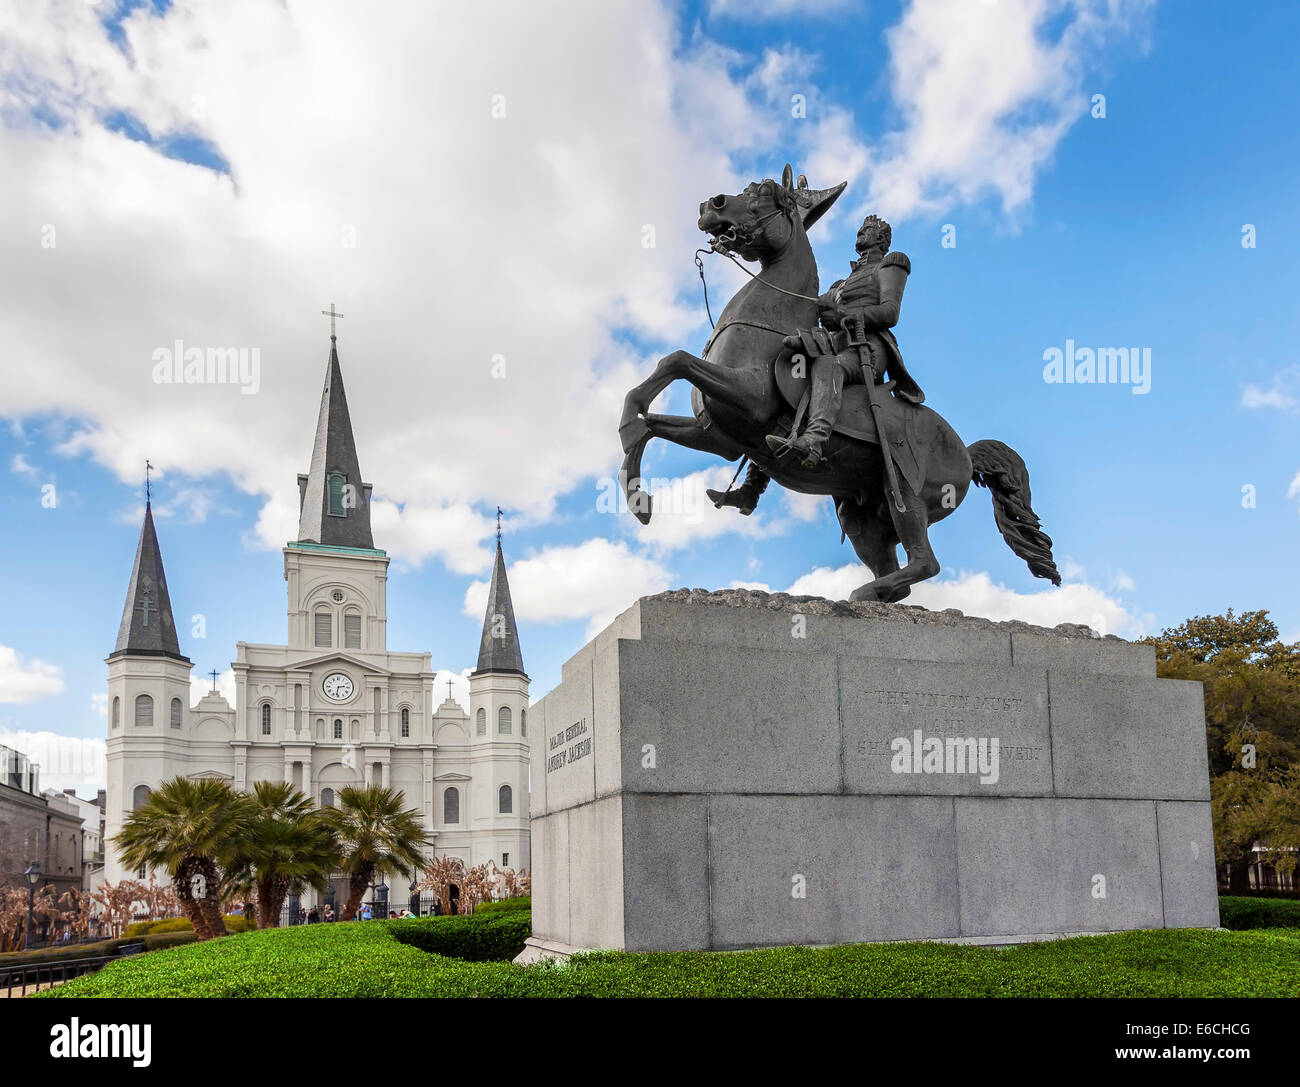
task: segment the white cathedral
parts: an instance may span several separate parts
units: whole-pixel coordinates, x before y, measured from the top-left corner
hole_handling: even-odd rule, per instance
[[[470,866],[490,860],[504,868],[530,868],[528,678],[524,670],[499,534],[477,666],[469,678],[469,714],[452,698],[437,702],[429,652],[392,652],[386,642],[387,553],[373,546],[369,507],[372,485],[362,482],[334,335],[331,346],[309,471],[299,476],[300,516],[298,537],[283,548],[287,598],[287,645],[237,643],[235,706],[214,690],[190,706],[191,662],[180,650],[150,504],[146,509],[116,644],[108,659],[107,838],[121,829],[125,813],[140,805],[160,782],[178,775],[225,780],[240,791],[260,780],[291,782],[322,806],[331,806],[340,787],[365,783],[401,789],[407,807],[418,810],[428,837],[426,856],[455,856]],[[108,842],[104,877],[111,882],[141,874],[124,870]],[[393,909],[406,905],[407,884],[402,880],[388,899]],[[346,879],[333,880],[337,903],[346,901]]]

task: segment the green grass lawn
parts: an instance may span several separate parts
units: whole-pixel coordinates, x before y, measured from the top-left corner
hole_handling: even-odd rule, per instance
[[[1157,930],[1078,938],[999,949],[927,943],[856,945],[822,949],[792,948],[734,953],[599,953],[577,956],[567,963],[517,967],[506,961],[469,962],[445,956],[455,942],[454,927],[493,925],[498,935],[477,934],[466,940],[467,952],[478,955],[490,944],[505,956],[521,945],[526,926],[507,933],[505,914],[486,914],[482,919],[432,918],[415,921],[339,923],[246,933],[150,953],[111,964],[99,973],[71,981],[42,997],[270,997],[777,996],[1059,996],[1300,996],[1300,928],[1258,928],[1247,931]]]

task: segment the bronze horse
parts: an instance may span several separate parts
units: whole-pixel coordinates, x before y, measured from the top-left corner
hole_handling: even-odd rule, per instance
[[[718,195],[701,204],[698,225],[719,246],[762,268],[726,305],[702,358],[680,349],[662,358],[650,376],[627,394],[619,430],[624,453],[623,484],[629,507],[643,524],[651,521],[651,496],[640,489],[641,459],[648,440],[658,437],[732,461],[745,454],[779,483],[798,492],[833,496],[842,530],[875,578],[851,592],[851,600],[897,601],[909,595],[911,585],[935,576],[940,568],[929,543],[928,526],[948,516],[963,501],[971,481],[991,489],[996,524],[1011,549],[1027,562],[1033,574],[1060,584],[1050,544],[1031,508],[1028,473],[1022,459],[1006,444],[985,439],[966,447],[949,424],[929,407],[895,404],[897,410],[914,413],[907,421],[909,433],[925,452],[925,475],[918,488],[899,478],[903,513],[886,498],[884,453],[874,433],[867,439],[836,432],[826,444],[826,464],[812,469],[776,459],[764,440],[774,430],[789,430],[796,414],[779,388],[775,369],[785,335],[817,325],[818,271],[806,231],[845,189],[811,190],[801,175],[797,187],[787,164],[781,183],[768,179],[748,185],[740,195]],[[679,377],[692,384],[693,417],[650,413],[652,401]],[[900,569],[896,547],[901,543],[908,559]]]

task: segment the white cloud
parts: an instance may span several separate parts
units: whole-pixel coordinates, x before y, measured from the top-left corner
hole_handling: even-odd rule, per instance
[[[1136,588],[1136,584],[1132,577],[1123,571],[1120,571],[1114,575],[1112,582],[1113,587],[1116,591],[1125,592],[1133,592]]]
[[[1063,581],[1071,581],[1082,580],[1085,575],[1085,568],[1076,561],[1066,556],[1061,562],[1059,568]]]
[[[487,511],[499,502],[525,520],[546,518],[558,496],[618,464],[614,419],[641,363],[613,332],[651,335],[673,344],[703,338],[689,252],[700,243],[692,209],[711,191],[740,188],[730,155],[771,143],[775,127],[733,67],[739,59],[702,37],[680,46],[674,14],[659,5],[594,4],[562,20],[546,5],[519,5],[505,22],[490,6],[391,5],[383,18],[344,0],[137,9],[124,23],[125,49],[110,44],[93,4],[58,0],[0,28],[0,55],[8,74],[1,96],[0,246],[15,256],[0,271],[11,320],[0,368],[8,414],[60,413],[80,420],[59,451],[92,457],[133,484],[145,459],[195,480],[220,472],[266,503],[247,543],[278,548],[295,533],[298,471],[306,470],[328,345],[320,310],[333,299],[344,313],[339,345],[363,473],[386,503],[394,556],[417,563],[434,554],[460,572],[481,561]],[[154,383],[152,353],[180,339],[190,346],[258,349],[261,388]],[[229,163],[231,176],[174,160],[105,126],[112,114],[128,114],[157,139],[200,138]],[[656,229],[655,248],[641,246],[644,225]],[[492,117],[493,95],[504,95],[505,117]],[[504,357],[505,379],[492,376],[495,357]],[[452,540],[459,530],[478,530],[478,540]]]
[[[1084,584],[1068,584],[1035,592],[1022,593],[994,583],[986,572],[962,572],[956,576],[917,584],[903,603],[922,606],[935,611],[956,608],[967,614],[998,621],[1016,619],[1049,628],[1064,623],[1084,624],[1101,634],[1138,635],[1147,619],[1134,614],[1096,587]],[[847,599],[853,590],[871,579],[870,572],[859,563],[836,568],[819,567],[801,577],[786,591],[793,595],[813,595],[839,600]]]
[[[744,517],[733,507],[715,507],[706,495],[706,489],[726,490],[736,473],[735,465],[720,464],[680,477],[645,479],[642,488],[653,495],[653,514],[649,526],[643,526],[620,504],[620,526],[630,541],[659,555],[709,543],[729,533],[754,540],[776,538],[820,519],[833,511],[833,503],[827,496],[807,495],[775,486],[769,487],[753,514]],[[598,509],[613,510],[618,496],[615,476],[598,481]],[[744,473],[736,481],[737,487],[743,483]]]
[[[554,623],[587,618],[587,638],[592,637],[641,596],[662,592],[671,585],[671,574],[655,560],[631,553],[626,545],[595,537],[575,546],[547,547],[534,556],[511,563],[507,569],[516,616],[521,622]],[[465,593],[464,614],[480,620],[485,614],[489,581],[473,581]]]
[[[441,705],[448,697],[448,681],[451,681],[450,697],[456,702],[468,713],[469,701],[469,669],[457,673],[446,670],[436,670],[433,686],[433,695],[435,708]]]
[[[383,18],[348,0],[170,6],[160,17],[144,4],[124,21],[125,49],[109,42],[96,4],[54,0],[0,27],[0,57],[8,76],[0,93],[0,246],[16,257],[0,269],[10,320],[0,368],[8,414],[59,413],[78,420],[58,451],[92,457],[133,484],[145,459],[196,481],[220,472],[264,503],[245,544],[276,549],[296,534],[298,472],[306,469],[327,350],[321,308],[334,300],[344,313],[339,346],[364,476],[376,484],[376,542],[415,566],[434,556],[458,573],[483,568],[492,510],[499,502],[528,524],[546,519],[560,496],[614,469],[620,457],[613,421],[644,363],[626,347],[625,332],[673,345],[703,342],[694,270],[684,255],[700,244],[692,209],[709,193],[741,188],[732,161],[792,142],[814,187],[861,179],[876,162],[872,199],[903,213],[994,192],[1012,209],[1027,200],[1035,174],[1079,111],[1080,81],[1098,45],[1131,28],[1146,0],[1068,0],[1069,23],[1054,43],[1035,36],[1051,4],[913,3],[889,37],[891,81],[905,120],[879,147],[869,148],[849,112],[810,85],[820,60],[791,45],[749,58],[709,40],[697,26],[681,45],[675,4],[590,4],[562,19],[546,4],[519,5],[505,21],[491,5],[386,4]],[[188,345],[260,351],[259,392],[246,396],[238,386],[155,384],[152,353],[181,339]],[[230,176],[176,160],[107,127],[109,116],[128,115],[157,140],[202,140],[229,164]],[[805,17],[848,10],[848,0],[714,0],[714,14]],[[798,89],[817,105],[792,133],[774,104]],[[175,512],[202,521],[212,509],[196,491]],[[694,535],[670,524],[654,529],[665,548]],[[741,282],[741,272],[722,264],[718,286]],[[761,533],[752,525],[700,532]]]
[[[24,660],[12,647],[0,645],[0,703],[25,703],[61,693],[64,689],[62,670],[59,666],[33,658]]]
[[[890,87],[905,122],[875,149],[869,205],[887,217],[940,211],[993,193],[1010,213],[1029,202],[1037,174],[1047,165],[1069,127],[1086,116],[1102,51],[1121,39],[1142,34],[1155,0],[1019,0],[1013,3],[976,3],[969,0],[919,0],[908,5],[899,24],[888,31]]]
[[[198,485],[180,485],[170,490],[166,498],[161,500],[155,494],[151,503],[155,520],[175,519],[189,524],[204,524],[215,505],[211,493]],[[119,511],[115,518],[121,523],[139,526],[143,520],[145,508],[143,504],[135,504]]]
[[[108,695],[104,692],[96,692],[91,694],[91,704],[93,709],[99,717],[107,719],[108,701]]]
[[[1292,412],[1300,408],[1300,367],[1290,367],[1275,375],[1268,387],[1249,383],[1242,388],[1241,401],[1243,406],[1249,409],[1271,409],[1287,412]]]
[[[15,474],[24,476],[28,478],[35,478],[39,476],[39,471],[35,466],[31,465],[21,453],[17,453],[12,457],[11,464],[11,471]]]
[[[210,674],[201,675],[192,672],[190,676],[190,707],[195,706],[204,697],[211,693],[213,688],[213,680]],[[227,669],[223,672],[219,672],[216,681],[217,692],[223,696],[231,707],[235,706],[237,689],[233,669]]]
[[[89,786],[95,788],[104,787],[106,783],[106,741],[101,738],[69,737],[46,731],[12,731],[0,728],[0,744],[21,752],[40,767],[39,782],[41,788],[61,791],[65,788]]]
[[[1290,483],[1288,489],[1288,497],[1293,498],[1300,496],[1300,472],[1297,473]]]
[[[455,573],[466,574],[480,572],[491,563],[492,550],[478,542],[494,531],[495,519],[477,513],[466,503],[418,506],[413,504],[402,507],[392,501],[376,498],[371,505],[372,530],[377,543],[413,566],[418,566],[435,554]]]

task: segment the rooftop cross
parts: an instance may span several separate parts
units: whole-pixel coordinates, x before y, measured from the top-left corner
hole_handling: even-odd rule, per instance
[[[213,682],[213,692],[216,692],[217,688],[217,684],[218,672],[215,668],[209,674],[211,675]]]
[[[499,545],[501,538],[501,520],[503,511],[501,507],[498,505],[496,513],[497,526],[496,531],[496,537]]]
[[[450,677],[447,682],[448,688],[448,700],[452,700],[452,680]]]
[[[151,497],[151,492],[150,473],[153,468],[150,462],[146,459],[146,497],[147,505],[150,501]]]
[[[343,314],[336,312],[334,304],[331,301],[330,309],[321,311],[322,315],[330,316],[331,320],[331,340],[336,341],[336,319],[344,316]]]

